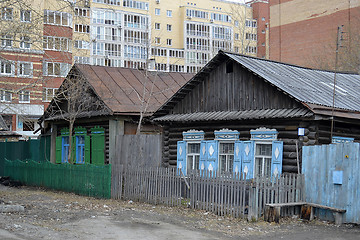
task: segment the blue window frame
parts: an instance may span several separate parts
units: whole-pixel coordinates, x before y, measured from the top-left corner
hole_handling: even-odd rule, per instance
[[[77,164],[81,164],[85,163],[85,136],[83,135],[79,135],[81,136],[76,136],[76,162]]]
[[[69,136],[62,136],[62,147],[61,162],[64,163],[68,163],[69,161],[68,162],[69,150]]]

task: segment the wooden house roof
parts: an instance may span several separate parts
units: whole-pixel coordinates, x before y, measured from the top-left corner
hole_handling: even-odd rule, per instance
[[[171,114],[174,106],[183,99],[198,85],[205,80],[208,75],[223,62],[232,61],[253,74],[257,76],[265,82],[296,101],[305,107],[291,110],[278,111],[276,115],[269,115],[270,118],[281,117],[279,118],[298,117],[308,117],[315,114],[324,115],[333,115],[340,117],[360,119],[360,75],[352,73],[336,73],[336,85],[334,107],[335,111],[332,113],[334,85],[334,72],[306,68],[288,64],[221,51],[219,53],[186,84],[159,109],[154,115],[155,121],[200,121],[204,115],[200,113],[194,115],[194,113],[176,114]],[[226,120],[230,115],[232,120],[239,119],[254,119],[258,118],[259,109],[248,110],[238,109],[238,111],[230,111],[224,112],[218,111],[213,113],[214,120]],[[244,81],[240,77],[235,81]],[[299,111],[303,109],[308,111]],[[260,109],[265,111],[266,109]]]

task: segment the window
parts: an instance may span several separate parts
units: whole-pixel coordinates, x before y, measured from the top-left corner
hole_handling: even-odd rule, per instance
[[[239,21],[235,20],[234,23],[234,24],[237,28],[239,25]]]
[[[227,172],[231,172],[233,171],[234,153],[234,143],[228,143],[220,142],[219,155],[219,168],[221,172],[222,173]]]
[[[43,102],[51,102],[51,101],[55,96],[55,95],[57,88],[44,88],[43,91]]]
[[[88,25],[79,24],[75,24],[75,32],[86,33],[90,33],[90,26]]]
[[[74,61],[75,63],[86,64],[90,64],[90,57],[78,56],[74,56]]]
[[[21,10],[20,14],[20,18],[21,22],[31,22],[31,11],[29,10]]]
[[[160,15],[160,9],[156,8],[155,9],[155,15]]]
[[[68,72],[70,69],[71,65],[66,63],[47,62],[45,62],[44,65],[44,76],[48,76],[65,77],[68,73]]]
[[[245,52],[247,53],[256,54],[257,52],[257,47],[248,46],[245,48]]]
[[[14,63],[11,61],[3,60],[1,61],[0,70],[0,75],[14,75],[15,69]]]
[[[172,25],[171,24],[167,24],[167,31],[171,32],[172,30]]]
[[[172,10],[167,10],[167,17],[172,17]]]
[[[155,28],[156,30],[160,30],[160,23],[155,23]]]
[[[189,141],[187,148],[187,168],[187,172],[189,172],[191,170],[197,170],[199,169],[200,153],[200,143],[190,143]]]
[[[2,47],[7,47],[11,48],[12,46],[13,41],[13,37],[10,35],[3,35],[2,38],[1,43]]]
[[[123,0],[123,6],[126,7],[138,9],[144,10],[148,10],[149,8],[149,4],[145,2],[140,1],[128,0]]]
[[[0,101],[3,102],[11,102],[12,100],[12,95],[10,91],[2,90],[0,90]]]
[[[155,44],[160,44],[160,38],[159,37],[155,37]]]
[[[33,66],[31,62],[19,62],[18,65],[18,76],[23,77],[32,77],[33,73]]]
[[[90,49],[90,43],[86,41],[79,40],[75,40],[74,45],[75,48],[82,49]]]
[[[53,11],[49,10],[44,10],[44,22],[45,24],[49,24],[65,26],[72,26],[72,15],[68,13],[64,12]]]
[[[69,136],[62,136],[61,138],[62,142],[61,147],[62,145],[61,152],[61,163],[68,163],[69,161],[68,162],[69,152]]]
[[[20,38],[20,48],[25,49],[29,49],[31,48],[31,44],[30,37],[26,36],[24,36]]]
[[[85,136],[83,135],[79,135],[81,136],[76,136],[76,163],[79,164],[84,164],[85,162]]]
[[[3,8],[2,9],[2,13],[1,11],[2,17],[2,19],[5,20],[9,21],[13,20],[13,8],[9,8],[5,7]]]
[[[271,175],[271,168],[272,150],[272,146],[273,145],[269,144],[256,143],[255,158],[255,170],[254,175],[257,176],[263,176],[270,177]]]
[[[89,9],[87,8],[83,8],[75,7],[74,10],[75,16],[85,17],[89,17],[90,16]]]
[[[262,17],[262,21],[265,21],[265,17]]]
[[[22,90],[23,91],[19,91],[19,103],[29,103],[30,101],[30,91]]]
[[[172,39],[167,39],[167,45],[170,46],[172,45]]]
[[[70,44],[71,40],[67,38],[61,37],[48,36],[44,36],[43,39],[43,46],[44,50],[64,51],[67,52],[71,51],[71,46]]]
[[[235,40],[239,40],[239,33],[235,33]]]
[[[97,3],[101,3],[111,5],[116,5],[120,6],[121,4],[121,0],[93,0],[93,2]]]
[[[186,15],[189,19],[193,17],[196,18],[208,19],[208,12],[196,10],[190,9],[186,9]]]
[[[235,53],[239,53],[239,47],[235,47],[234,49]]]

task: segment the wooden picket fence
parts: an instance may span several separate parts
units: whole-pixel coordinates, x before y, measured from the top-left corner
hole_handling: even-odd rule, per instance
[[[194,209],[199,209],[212,212],[218,215],[227,215],[239,218],[246,218],[250,220],[256,220],[262,216],[265,204],[270,203],[278,203],[301,202],[305,200],[304,191],[304,177],[300,174],[284,174],[275,178],[258,177],[253,179],[246,179],[245,175],[232,173],[222,174],[218,172],[195,171],[190,172],[186,178],[177,169],[169,168],[137,168],[131,167],[124,170],[118,179],[122,181],[117,190],[121,193],[111,194],[114,196],[122,196],[123,199],[137,201],[145,202],[153,204],[163,204],[169,206],[175,206],[186,205]],[[290,215],[295,214],[295,208],[284,208],[282,215]]]

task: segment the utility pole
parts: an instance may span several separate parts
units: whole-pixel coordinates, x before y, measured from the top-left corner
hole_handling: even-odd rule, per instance
[[[334,126],[334,109],[335,105],[336,87],[336,76],[337,72],[338,56],[339,48],[342,47],[343,35],[343,29],[344,25],[340,25],[342,26],[338,26],[337,33],[336,49],[335,62],[335,67],[333,89],[333,94],[332,107],[331,126],[331,135],[330,142],[332,142]]]

